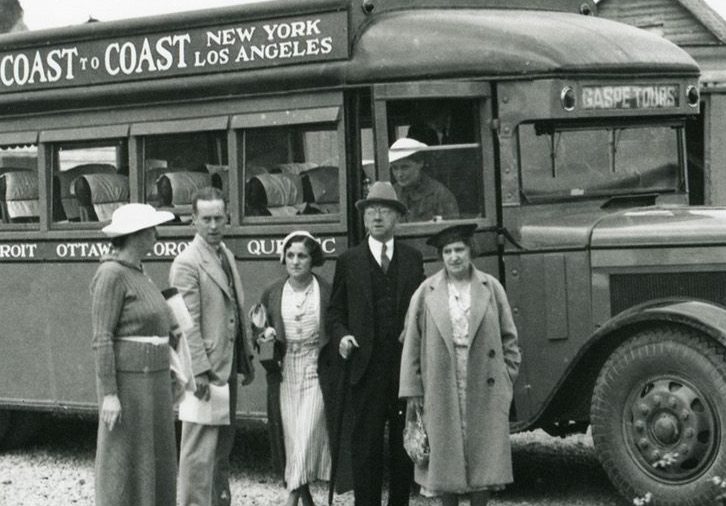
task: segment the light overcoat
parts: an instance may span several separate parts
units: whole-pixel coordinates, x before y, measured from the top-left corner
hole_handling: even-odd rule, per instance
[[[233,255],[223,243],[220,246],[221,253],[226,255],[233,273],[235,296],[233,297],[227,278],[216,252],[201,236],[197,235],[188,247],[175,258],[171,268],[169,277],[171,285],[178,288],[194,322],[194,326],[187,336],[192,362],[193,371],[195,375],[208,372],[213,383],[223,385],[229,380],[232,371],[233,355],[237,355],[237,372],[247,375],[252,371],[251,346],[244,334],[245,324],[237,319],[243,319],[244,295],[242,285]],[[235,297],[238,307],[234,306]]]
[[[430,490],[445,492],[459,492],[506,484],[513,481],[508,418],[520,357],[516,330],[504,289],[494,277],[473,268],[471,288],[470,341],[467,371],[466,413],[467,439],[464,443],[458,400],[452,325],[449,311],[447,278],[444,269],[424,281],[411,299],[403,335],[404,342],[399,393],[401,398],[424,396],[423,418],[430,445],[430,458],[427,466],[415,468],[415,481]]]

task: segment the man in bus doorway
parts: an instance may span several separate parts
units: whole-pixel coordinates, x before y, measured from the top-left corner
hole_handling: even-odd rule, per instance
[[[397,398],[402,347],[399,339],[410,298],[424,278],[421,252],[393,239],[396,225],[407,210],[397,197],[393,186],[387,182],[376,182],[371,187],[366,199],[356,202],[357,210],[362,213],[368,236],[363,243],[343,253],[337,261],[327,322],[332,342],[345,362],[350,385],[350,401],[353,414],[351,451],[355,500],[356,506],[377,506],[381,505],[384,434],[386,422],[388,426],[390,484],[388,506],[407,506],[412,482],[412,464],[402,446],[405,407]]]
[[[221,191],[209,186],[198,191],[192,199],[193,223],[197,233],[190,245],[175,258],[170,271],[170,284],[179,289],[195,324],[187,337],[191,354],[196,386],[194,395],[187,394],[180,408],[180,417],[183,421],[182,428],[178,482],[178,498],[182,506],[228,506],[231,502],[229,483],[229,459],[234,440],[234,424],[237,388],[237,372],[243,375],[242,385],[250,384],[254,377],[250,346],[243,331],[243,290],[233,255],[222,241],[227,222],[226,205]],[[227,393],[230,398],[219,420],[197,419],[195,413],[206,411],[199,404],[211,402],[213,407],[216,399],[224,399]]]

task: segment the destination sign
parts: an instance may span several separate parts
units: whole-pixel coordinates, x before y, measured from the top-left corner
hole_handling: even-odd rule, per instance
[[[582,107],[587,110],[611,110],[634,109],[657,109],[678,107],[680,102],[680,86],[676,84],[662,84],[660,85],[611,85],[583,86],[582,91]]]
[[[112,252],[109,241],[44,241],[32,242],[22,241],[20,242],[0,242],[0,263],[16,261],[63,261],[98,260]],[[282,250],[283,239],[265,238],[259,238],[241,239],[231,238],[225,242],[232,250],[237,258],[272,258],[277,261]],[[158,240],[148,255],[149,259],[172,259],[187,248],[190,240]],[[337,252],[336,237],[323,237],[318,240],[325,255],[331,255]]]
[[[0,53],[0,92],[7,92],[80,85],[97,84],[259,68],[290,64],[346,59],[348,54],[347,15],[344,11],[309,16],[293,17],[143,35],[73,43]]]

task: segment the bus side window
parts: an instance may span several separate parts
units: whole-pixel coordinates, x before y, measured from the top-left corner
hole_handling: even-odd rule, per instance
[[[126,139],[100,140],[57,143],[52,145],[52,153],[50,161],[52,169],[52,200],[51,205],[53,222],[57,224],[76,222],[102,222],[110,220],[113,210],[129,201],[128,164],[128,151]]]
[[[398,161],[389,166],[390,178],[399,197],[410,210],[405,220],[409,222],[421,222],[482,217],[484,213],[481,149],[478,139],[477,101],[470,99],[421,99],[417,100],[399,100],[388,102],[388,127],[390,145],[399,139],[408,138],[423,144],[417,152],[407,158],[410,162]]]
[[[142,179],[144,186],[143,194],[145,201],[155,207],[171,211],[177,216],[171,224],[190,221],[192,213],[192,197],[198,189],[208,186],[220,187],[227,199],[229,194],[227,148],[226,132],[210,130],[198,132],[185,132],[143,136],[143,159],[144,175]]]
[[[6,225],[26,222],[35,223],[39,221],[39,198],[37,164],[37,145],[19,146],[0,147],[0,225]]]
[[[340,211],[338,129],[335,123],[324,123],[243,129],[239,134],[245,146],[243,160],[245,168],[245,217],[263,216],[282,217],[296,221],[305,220],[308,215],[338,215]]]

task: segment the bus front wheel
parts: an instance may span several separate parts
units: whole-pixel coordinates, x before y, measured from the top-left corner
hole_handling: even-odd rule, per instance
[[[677,327],[665,327],[641,332],[618,347],[601,370],[595,385],[591,407],[592,435],[599,459],[614,485],[629,499],[652,493],[652,506],[701,505],[711,503],[719,490],[710,480],[715,476],[726,478],[726,447],[722,443],[722,434],[726,420],[726,350],[720,345],[689,329]]]

